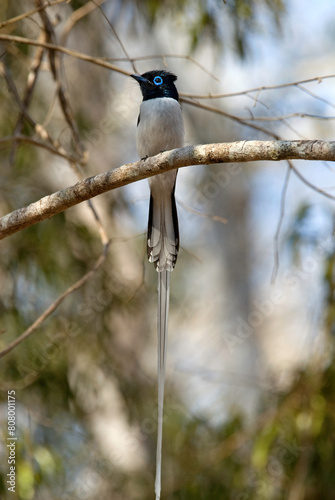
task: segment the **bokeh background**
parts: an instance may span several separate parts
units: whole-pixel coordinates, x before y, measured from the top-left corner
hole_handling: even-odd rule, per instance
[[[178,173],[177,195],[182,247],[172,278],[163,448],[162,499],[265,499],[333,499],[335,483],[334,253],[334,168],[331,163],[292,161],[189,167]],[[335,8],[332,0],[307,3],[302,0],[109,0],[57,2],[44,9],[42,1],[4,0],[0,6],[1,49],[0,58],[0,206],[1,216],[87,177],[138,159],[135,144],[136,121],[141,98],[137,83],[125,74],[100,65],[107,62],[128,73],[164,68],[177,73],[186,130],[186,144],[256,139],[333,139],[335,118],[334,73]],[[156,294],[157,275],[146,259],[145,239],[149,192],[146,180],[106,194],[74,208],[1,241],[0,248],[1,350],[28,328],[63,293],[95,266],[110,238],[107,257],[78,290],[70,293],[33,334],[0,360],[1,477],[0,490],[4,498],[56,500],[153,499],[157,418]],[[7,390],[15,390],[17,425],[17,492],[7,492]],[[13,35],[61,46],[95,58],[95,63],[11,39]]]

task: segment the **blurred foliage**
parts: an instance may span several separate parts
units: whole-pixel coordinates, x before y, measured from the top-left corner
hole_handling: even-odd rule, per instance
[[[285,0],[233,0],[229,1],[219,0],[210,1],[206,0],[137,0],[136,2],[140,11],[151,26],[162,16],[166,15],[176,18],[185,19],[184,28],[190,39],[190,51],[195,50],[207,37],[216,46],[222,49],[228,40],[226,34],[229,33],[229,44],[233,43],[238,54],[243,57],[248,53],[249,37],[252,33],[261,31],[262,27],[257,19],[260,12],[265,8],[268,18],[268,22],[274,21],[276,27],[279,31],[285,9]]]
[[[1,361],[1,392],[2,444],[7,440],[6,410],[8,389],[16,391],[17,429],[17,492],[9,497],[22,500],[129,499],[148,499],[153,497],[156,427],[155,414],[156,386],[142,354],[150,340],[147,307],[155,293],[156,283],[142,279],[143,240],[134,239],[120,251],[115,238],[106,262],[88,283],[69,297],[35,333]],[[334,249],[328,246],[322,264],[326,295],[324,301],[326,344],[325,360],[315,367],[308,366],[294,374],[286,389],[267,391],[260,401],[258,415],[252,424],[236,410],[222,424],[212,425],[203,417],[189,414],[177,391],[167,394],[164,443],[163,497],[167,499],[277,500],[284,499],[332,499],[334,495],[335,460],[334,453],[335,427],[335,371],[333,339],[335,328],[335,290]],[[60,293],[91,268],[101,251],[101,242],[91,213],[77,208],[32,227],[1,243],[1,327],[0,348],[4,347],[26,329]],[[248,35],[259,28],[256,14],[259,7],[267,8],[276,25],[280,26],[285,4],[281,0],[183,1],[122,1],[122,9],[135,4],[151,27],[166,13],[184,19],[193,50],[208,37],[217,47],[228,24],[232,23],[231,41],[242,56],[247,52]],[[26,204],[62,186],[64,168],[58,176],[50,154],[23,143],[16,151],[14,164],[10,162],[11,146],[1,150],[1,212],[5,213]],[[81,133],[94,129],[106,111],[105,96],[99,89],[110,84],[113,93],[114,80],[88,66],[74,65],[73,74],[68,77],[76,123]],[[94,418],[104,414],[104,408],[116,402],[106,400],[102,390],[106,387],[119,398],[125,420],[131,429],[140,429],[135,437],[129,432],[129,457],[144,449],[145,456],[141,468],[126,472],[117,452],[108,457],[94,431]],[[50,74],[42,74],[29,111],[47,118],[50,108],[55,108],[50,128],[60,138],[67,127],[58,104],[54,104],[55,84]],[[35,48],[4,45],[6,65],[20,92],[24,89]],[[2,78],[0,84],[0,133],[4,137],[13,133],[19,111]],[[105,221],[113,235],[119,210],[125,209],[121,193],[116,201],[111,195],[102,207]],[[294,223],[289,242],[292,248],[301,248],[303,223],[310,209],[303,206]],[[28,2],[7,0],[0,5],[1,19],[7,19],[28,10]],[[77,28],[76,36],[87,39],[87,26],[96,35],[98,47],[103,46],[103,33],[99,31],[101,19],[88,17],[84,29]],[[34,16],[34,21],[15,24],[12,33],[31,36],[31,29],[39,31],[40,19]],[[0,495],[6,495],[7,449],[1,448]],[[122,270],[131,255],[135,261],[136,280],[127,279]],[[66,17],[88,2],[77,0],[66,6]],[[34,133],[33,126],[25,124],[22,132],[30,138]],[[116,118],[112,126],[118,141],[118,122]],[[117,153],[111,148],[103,163]],[[44,72],[48,73],[48,63],[44,57]],[[91,103],[93,80],[95,100]],[[71,141],[65,141],[71,153]]]

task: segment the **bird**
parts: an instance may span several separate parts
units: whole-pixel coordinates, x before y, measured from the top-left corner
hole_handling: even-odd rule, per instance
[[[157,319],[158,341],[158,419],[155,490],[156,500],[160,500],[161,486],[162,441],[164,392],[167,346],[170,282],[170,275],[175,266],[179,249],[179,232],[178,219],[175,196],[177,169],[151,177],[149,180],[150,196],[147,238],[147,253],[149,261],[153,263],[158,274],[158,312]],[[136,143],[139,157],[144,160],[161,152],[183,147],[184,143],[184,125],[179,96],[175,83],[177,76],[169,71],[161,70],[151,70],[140,75],[136,74],[131,75],[139,84],[143,99],[140,108],[137,124]]]

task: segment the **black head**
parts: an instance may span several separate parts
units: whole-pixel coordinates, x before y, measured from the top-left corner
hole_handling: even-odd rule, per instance
[[[177,79],[177,76],[167,71],[161,70],[153,70],[145,73],[141,75],[130,75],[138,82],[140,86],[144,101],[151,99],[166,97],[175,98],[178,102],[179,98],[179,95],[174,83]]]

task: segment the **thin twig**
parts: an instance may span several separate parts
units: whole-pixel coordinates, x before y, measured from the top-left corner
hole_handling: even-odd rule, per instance
[[[297,112],[295,113],[291,113],[284,115],[278,116],[258,117],[252,116],[251,118],[245,117],[247,118],[240,117],[245,121],[256,121],[271,122],[282,121],[293,118],[308,118],[322,120],[335,120],[335,116],[325,116],[308,113],[301,113]]]
[[[90,1],[85,4],[74,11],[71,14],[66,21],[60,40],[61,45],[65,45],[68,37],[71,31],[77,22],[95,10],[99,6],[107,0],[96,0],[94,1]]]
[[[306,489],[308,482],[311,461],[315,450],[315,446],[313,441],[314,435],[313,438],[306,436],[303,442],[303,449],[300,454],[296,465],[293,471],[293,476],[290,482],[288,490],[284,493],[287,500],[303,500],[306,496]]]
[[[307,89],[304,87],[299,83],[297,83],[296,86],[298,89],[304,92],[315,99],[320,101],[335,109],[335,105],[329,101],[319,96],[313,92],[308,89]]]
[[[129,77],[131,73],[107,62],[100,58],[81,53],[63,46],[57,45],[50,43],[44,42],[46,43],[39,42],[38,40],[30,39],[23,37],[11,35],[0,34],[0,40],[11,42],[27,44],[27,45],[38,46],[43,47],[47,49],[60,52],[75,58],[101,66],[105,68],[125,75]]]
[[[69,161],[76,162],[78,158],[76,158],[65,151],[62,147],[58,146],[57,148],[44,142],[39,141],[31,137],[24,135],[18,135],[16,136],[12,136],[0,138],[0,144],[4,144],[12,142],[18,142],[18,143],[22,142],[34,145],[34,146],[39,147],[48,151],[51,153],[61,157]]]
[[[214,113],[219,114],[244,126],[246,126],[270,136],[278,140],[281,138],[278,135],[262,127],[248,123],[247,124],[245,120],[238,117],[230,114],[220,109],[214,107],[199,103],[200,102],[189,100],[191,99],[182,98],[181,101],[185,103]]]
[[[59,54],[51,49],[49,52],[49,57],[51,72],[56,83],[57,87],[59,101],[64,117],[70,128],[74,142],[76,146],[76,151],[82,158],[85,153],[85,149],[81,141],[79,131],[73,117],[67,94],[66,89],[62,82],[60,75],[61,67],[61,62]],[[44,25],[47,39],[51,44],[56,45],[56,37],[54,29],[45,9],[41,9],[39,13]],[[44,0],[36,0],[38,6]]]
[[[112,23],[111,23],[100,5],[95,2],[95,0],[92,0],[93,2],[99,10],[109,25],[113,32],[115,37],[119,44],[125,56],[127,61],[131,63],[134,72],[136,73],[138,72],[135,65],[134,60],[131,59],[125,47],[125,46],[118,35],[115,28]]]
[[[36,84],[44,53],[44,48],[38,47],[36,51],[35,57],[32,62],[29,73],[28,74],[26,87],[25,94],[22,100],[22,107],[21,111],[17,119],[16,125],[13,132],[14,136],[19,135],[22,131],[24,121],[25,113],[24,111],[29,107],[33,94],[34,89]],[[13,165],[15,161],[15,156],[17,148],[16,145],[13,145],[9,161],[10,165]],[[42,32],[39,37],[42,42],[45,41],[45,34],[46,33]]]
[[[188,60],[201,69],[205,73],[215,80],[219,82],[221,80],[217,77],[206,68],[193,58],[189,55],[181,54],[154,54],[152,55],[145,55],[128,58],[117,57],[113,58],[105,58],[106,61],[120,62],[133,61],[133,62],[140,61],[156,59],[162,59],[164,65],[165,63],[164,59],[183,59]]]
[[[202,217],[207,218],[213,221],[222,222],[220,223],[227,224],[228,220],[220,216],[209,214],[202,212],[199,211],[189,206],[183,202],[179,199],[177,199],[178,205],[182,206],[185,210],[192,213]]]
[[[276,231],[274,238],[274,262],[272,274],[271,279],[271,285],[275,282],[279,266],[279,237],[283,220],[285,215],[285,210],[286,196],[288,188],[291,169],[291,163],[292,162],[288,161],[288,167],[285,175],[284,184],[282,189],[280,207],[280,213]]]
[[[68,2],[68,0],[57,0],[53,1],[49,1],[46,5],[40,6],[26,13],[22,14],[0,23],[0,29],[11,24],[17,23],[18,22],[26,18],[30,17],[34,14],[48,7],[49,7],[62,3]]]
[[[259,94],[263,91],[268,91],[281,89],[291,87],[298,86],[302,84],[316,82],[321,83],[323,80],[328,79],[335,78],[335,74],[330,74],[332,75],[327,75],[305,79],[300,81],[292,82],[270,86],[265,86],[257,87],[237,92],[222,94],[210,94],[212,93],[204,94],[196,94],[180,93],[181,96],[190,98],[201,99],[215,99],[235,97],[243,96],[248,94],[257,92]]]
[[[18,337],[13,341],[4,349],[0,353],[0,358],[6,355],[35,332],[41,325],[59,306],[64,300],[67,297],[72,293],[77,290],[85,284],[95,273],[103,263],[105,261],[108,251],[108,242],[104,248],[102,255],[98,259],[92,269],[88,272],[65,291],[37,318],[33,324]]]
[[[109,243],[109,241],[106,230],[103,225],[97,210],[93,202],[93,200],[88,200],[88,204],[92,212],[94,217],[97,224],[98,229],[101,241],[104,246],[107,246]]]
[[[312,189],[322,195],[325,196],[330,199],[335,200],[335,196],[329,193],[323,189],[316,186],[306,179],[299,171],[294,165],[291,161],[291,167],[294,172],[299,179],[305,184]]]
[[[0,143],[3,143],[11,141],[14,143],[25,142],[29,142],[38,146],[49,150],[50,151],[71,161],[75,161],[74,157],[65,151],[63,147],[57,142],[52,139],[45,127],[34,120],[28,112],[25,105],[21,100],[15,84],[6,66],[0,62],[0,75],[4,77],[9,91],[21,112],[21,116],[25,118],[30,125],[34,128],[36,132],[43,140],[47,140],[51,144],[51,148],[48,144],[37,141],[25,135],[20,135],[14,131],[14,135],[0,139]]]

